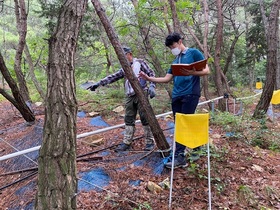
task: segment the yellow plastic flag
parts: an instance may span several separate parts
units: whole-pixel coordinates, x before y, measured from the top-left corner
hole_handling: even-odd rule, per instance
[[[256,82],[256,89],[262,89],[262,82]]]
[[[175,141],[186,146],[190,148],[195,148],[202,145],[206,144],[208,142],[209,136],[208,129],[209,131],[209,114],[186,114],[176,113],[175,122]]]
[[[271,103],[277,105],[275,104],[280,104],[280,89],[275,91],[274,90],[273,95],[271,101]]]

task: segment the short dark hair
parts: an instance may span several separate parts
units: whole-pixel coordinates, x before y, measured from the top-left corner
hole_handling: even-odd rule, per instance
[[[131,48],[126,46],[122,48],[124,49],[123,50],[125,54],[130,53],[132,52]]]
[[[174,32],[170,34],[166,37],[165,44],[168,48],[170,46],[174,43],[177,42],[181,39],[183,39],[181,35],[179,33],[175,32]]]

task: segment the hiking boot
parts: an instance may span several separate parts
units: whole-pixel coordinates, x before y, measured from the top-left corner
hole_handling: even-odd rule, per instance
[[[153,150],[155,145],[153,144],[146,144],[146,146],[144,150],[146,151],[150,151]]]
[[[132,143],[135,130],[135,126],[131,126],[125,125],[125,129],[123,141],[124,144],[131,145],[131,143]]]
[[[149,125],[145,125],[147,126],[143,126],[144,132],[145,141],[146,145],[154,145],[154,139],[153,134]]]
[[[118,146],[115,150],[117,152],[122,151],[126,151],[130,149],[130,145],[123,143],[122,143],[119,145]]]
[[[183,168],[188,166],[187,161],[185,156],[181,154],[180,154],[174,157],[174,168],[179,168],[179,167]],[[166,168],[172,168],[172,159],[170,159],[169,162],[168,161],[165,165]]]

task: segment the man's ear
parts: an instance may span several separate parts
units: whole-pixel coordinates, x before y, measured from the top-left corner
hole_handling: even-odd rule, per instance
[[[182,40],[181,38],[178,42],[179,46],[180,45],[182,44]]]

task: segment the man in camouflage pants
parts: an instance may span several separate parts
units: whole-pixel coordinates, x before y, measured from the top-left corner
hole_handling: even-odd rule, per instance
[[[123,142],[117,147],[115,151],[124,151],[130,149],[134,134],[135,130],[135,124],[137,112],[139,112],[141,122],[143,126],[146,145],[145,150],[148,151],[152,150],[154,147],[154,138],[147,120],[142,110],[139,100],[134,91],[130,83],[126,77],[125,77],[125,73],[123,69],[120,69],[119,71],[106,77],[88,88],[93,91],[101,85],[102,86],[112,83],[120,79],[125,78],[125,91],[126,96],[125,101],[125,130]],[[132,52],[129,47],[123,47],[124,52],[127,58],[131,65],[132,70],[137,78],[141,70],[142,71],[151,77],[155,76],[154,72],[143,59],[133,58]],[[155,84],[152,82],[150,82],[149,88],[146,80],[140,78],[139,81],[140,84],[148,98],[148,94],[151,98],[155,97]]]

